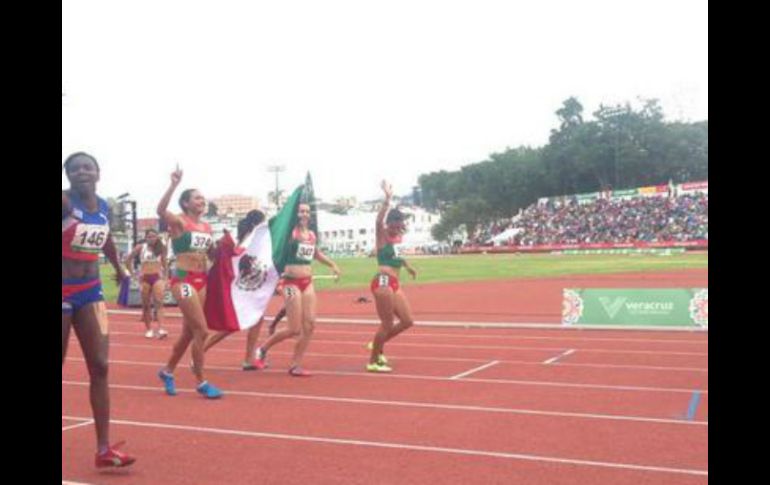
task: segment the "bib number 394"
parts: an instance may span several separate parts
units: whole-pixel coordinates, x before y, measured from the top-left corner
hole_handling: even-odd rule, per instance
[[[210,247],[212,243],[212,239],[210,235],[206,233],[192,232],[191,235],[191,248],[195,250],[204,251]]]

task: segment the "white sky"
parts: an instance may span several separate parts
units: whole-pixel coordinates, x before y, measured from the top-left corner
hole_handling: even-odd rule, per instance
[[[484,161],[489,154],[520,145],[542,146],[557,123],[554,113],[568,96],[577,96],[589,115],[602,103],[633,101],[639,96],[660,98],[669,119],[699,120],[708,118],[708,9],[706,0],[596,1],[592,0],[486,1],[272,1],[63,1],[62,31],[62,160],[71,152],[85,149],[97,157],[103,170],[99,191],[104,197],[130,192],[145,210],[154,207],[168,183],[170,172],[178,160],[186,174],[182,186],[200,188],[208,196],[236,193],[265,198],[275,179],[264,170],[268,164],[287,164],[280,184],[285,188],[302,184],[306,170],[312,173],[318,198],[354,195],[361,199],[379,196],[379,179],[392,179],[397,193],[408,193],[421,173]]]

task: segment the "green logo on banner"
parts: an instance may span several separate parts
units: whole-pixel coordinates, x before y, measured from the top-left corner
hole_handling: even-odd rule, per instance
[[[627,298],[621,297],[613,299],[605,297],[600,297],[599,300],[602,305],[607,313],[611,318],[615,318],[622,306],[626,302]]]
[[[589,289],[563,289],[562,321],[563,325],[594,325],[670,327],[695,327],[708,328],[708,288],[629,288],[625,289],[611,288],[605,289],[591,288]]]

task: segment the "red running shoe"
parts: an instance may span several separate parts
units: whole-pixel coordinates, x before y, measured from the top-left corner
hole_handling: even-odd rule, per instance
[[[95,462],[95,466],[98,468],[123,467],[129,466],[135,462],[137,459],[117,450],[126,442],[120,442],[108,448],[107,452],[100,454],[96,453]]]
[[[261,347],[256,349],[256,358],[252,361],[251,366],[254,369],[261,370],[267,367],[266,354]],[[244,370],[253,370],[251,369],[246,369],[244,366]]]

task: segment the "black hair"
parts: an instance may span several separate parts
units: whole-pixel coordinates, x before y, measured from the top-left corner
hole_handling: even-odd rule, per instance
[[[398,209],[394,208],[388,212],[386,219],[386,224],[396,223],[406,221],[407,215]]]
[[[156,256],[160,256],[165,253],[166,249],[165,245],[163,244],[162,239],[158,237],[153,245],[149,246],[146,236],[150,233],[154,233],[157,235],[159,235],[158,231],[153,228],[148,228],[145,232],[145,238],[142,242],[148,245]]]
[[[64,163],[62,168],[65,174],[69,175],[70,166],[73,161],[78,158],[83,157],[90,159],[94,164],[96,166],[97,172],[100,172],[100,167],[96,159],[91,155],[87,153],[83,152],[77,152],[68,156]]]
[[[184,207],[183,202],[189,202],[193,192],[194,192],[198,189],[185,189],[181,194],[179,200],[179,205],[181,209],[185,214],[187,213],[187,209]]]
[[[265,218],[265,214],[259,210],[251,210],[245,217],[238,221],[237,228],[237,239],[240,244],[246,236],[251,231],[257,226],[263,222]]]

